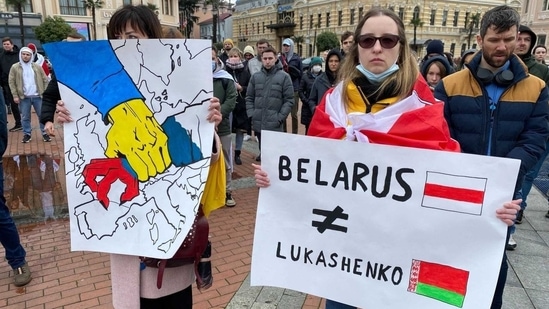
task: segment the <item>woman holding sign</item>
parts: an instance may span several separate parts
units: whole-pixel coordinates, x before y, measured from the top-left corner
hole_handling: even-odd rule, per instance
[[[366,13],[359,23],[354,33],[355,43],[348,53],[339,73],[339,82],[336,87],[329,90],[316,110],[307,135],[354,141],[449,151],[460,151],[459,144],[450,137],[449,129],[443,115],[443,105],[436,101],[428,85],[419,72],[406,39],[404,25],[398,16],[390,10],[375,8]],[[360,120],[361,116],[371,113],[377,113],[390,106],[401,106],[399,113],[390,116],[398,116],[396,121],[392,121],[392,126],[384,122],[382,116],[375,124],[366,126]],[[512,225],[521,201],[506,202],[495,214],[508,225]],[[269,177],[258,165],[254,165],[256,182],[259,187],[269,187]],[[326,309],[355,308],[328,299],[326,303]]]

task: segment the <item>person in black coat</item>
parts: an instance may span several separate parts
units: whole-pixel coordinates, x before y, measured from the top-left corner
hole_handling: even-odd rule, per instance
[[[250,78],[250,73],[248,69],[247,62],[243,60],[243,53],[237,48],[233,48],[228,53],[228,58],[226,62],[226,71],[233,76],[236,83],[237,93],[236,105],[233,111],[232,131],[236,134],[235,143],[235,153],[234,160],[235,164],[239,165],[243,164],[240,157],[245,132],[249,135],[251,135],[251,122],[247,115],[246,106],[246,100],[245,100],[247,88]]]
[[[322,59],[319,57],[313,57],[310,62],[309,69],[303,73],[300,84],[299,93],[300,98],[303,103],[301,109],[301,124],[305,125],[305,134],[307,134],[308,128],[312,118],[312,113],[307,103],[309,96],[313,84],[315,80],[322,72]]]
[[[334,49],[329,52],[326,58],[326,68],[325,72],[321,73],[315,80],[313,84],[307,101],[305,101],[309,107],[311,120],[317,105],[318,106],[321,100],[328,89],[329,89],[335,86],[337,81],[337,76],[340,65],[343,58],[341,54],[338,50]]]

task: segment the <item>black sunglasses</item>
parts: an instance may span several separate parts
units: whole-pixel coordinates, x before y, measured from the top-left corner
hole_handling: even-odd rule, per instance
[[[372,48],[375,44],[378,39],[382,48],[389,49],[394,48],[399,41],[400,41],[400,37],[398,35],[386,34],[380,37],[376,37],[368,34],[358,36],[357,43],[358,41],[359,46],[366,49]]]

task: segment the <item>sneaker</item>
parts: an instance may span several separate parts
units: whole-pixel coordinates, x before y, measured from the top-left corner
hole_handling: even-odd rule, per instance
[[[232,207],[236,206],[236,202],[235,201],[232,197],[231,193],[226,193],[226,201],[225,205],[228,207]]]
[[[245,141],[247,141],[251,139],[251,136],[250,135],[246,135],[243,139]]]
[[[235,164],[238,165],[242,165],[242,161],[240,156],[235,156]]]
[[[260,162],[261,162],[261,155],[258,155],[255,159],[255,161]]]
[[[21,131],[22,129],[22,125],[20,124],[16,124],[15,126],[8,130],[11,132]]]
[[[23,138],[22,143],[27,143],[32,140],[31,135],[27,134],[25,134]]]
[[[517,224],[521,224],[523,220],[523,214],[524,210],[522,208],[517,214],[517,216],[515,220],[516,225]]]
[[[20,287],[25,285],[29,283],[32,279],[31,272],[29,268],[27,263],[25,261],[25,264],[20,267],[14,269],[14,282],[15,286]]]
[[[51,140],[50,136],[47,134],[43,134],[43,141],[46,142],[50,142]]]
[[[517,244],[512,235],[511,235],[508,242],[506,246],[506,250],[508,250],[512,251],[516,249],[517,245]]]

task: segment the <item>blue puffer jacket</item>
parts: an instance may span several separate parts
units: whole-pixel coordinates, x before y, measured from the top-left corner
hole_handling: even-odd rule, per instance
[[[521,165],[517,185],[519,189],[523,177],[538,161],[545,149],[546,141],[549,135],[548,116],[549,109],[548,104],[549,94],[544,82],[535,76],[528,74],[527,69],[523,62],[515,55],[511,56],[509,69],[514,73],[514,80],[504,91],[499,100],[494,111],[493,123],[491,123],[490,99],[485,86],[475,77],[483,53],[478,53],[464,69],[445,78],[435,87],[435,97],[445,102],[444,112],[452,137],[460,143],[463,152],[474,154],[487,155],[489,141],[491,141],[491,156],[513,158],[521,160]]]

